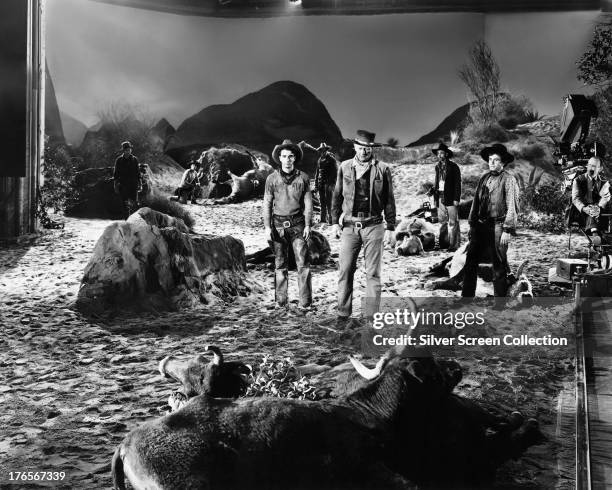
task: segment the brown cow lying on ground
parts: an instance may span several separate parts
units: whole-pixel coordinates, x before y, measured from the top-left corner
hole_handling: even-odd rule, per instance
[[[419,255],[427,251],[433,250],[435,245],[435,229],[431,223],[421,218],[411,218],[400,221],[397,226],[396,231],[396,245],[395,249],[397,254],[405,256],[412,255]]]
[[[311,265],[322,265],[327,263],[330,259],[331,249],[329,242],[326,237],[316,230],[312,230],[307,243],[308,247],[308,252]],[[274,254],[270,245],[262,250],[246,255],[246,262],[253,264],[274,263]],[[289,269],[293,270],[296,268],[293,248],[288,246],[289,260]]]
[[[517,458],[530,446],[539,442],[542,436],[535,420],[526,421],[515,415],[504,421],[492,416],[471,402],[451,394],[460,377],[458,364],[438,362],[421,350],[395,348],[384,355],[373,370],[352,359],[353,364],[360,374],[368,378],[361,387],[339,398],[313,401],[266,397],[237,399],[215,398],[205,394],[195,396],[181,409],[164,417],[145,423],[128,434],[113,456],[112,465],[114,488],[124,489],[126,476],[135,489],[301,489],[390,489],[411,488],[414,483],[424,487],[460,487],[491,484],[497,467],[509,458]]]

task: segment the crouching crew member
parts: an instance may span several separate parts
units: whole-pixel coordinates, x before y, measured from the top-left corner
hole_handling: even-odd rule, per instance
[[[572,203],[580,214],[579,221],[587,233],[593,234],[605,228],[605,224],[600,219],[600,215],[607,207],[611,199],[609,181],[602,175],[601,160],[597,157],[591,157],[587,163],[587,172],[574,179],[572,189]]]
[[[453,152],[442,142],[437,147],[432,149],[433,154],[438,158],[438,163],[435,168],[435,181],[433,191],[434,201],[438,211],[438,221],[440,224],[439,245],[441,249],[448,249],[450,251],[454,251],[458,249],[460,245],[460,229],[458,213],[458,207],[461,194],[461,173],[458,165],[449,159],[453,156]]]
[[[311,307],[312,299],[311,274],[307,246],[307,241],[310,235],[313,210],[312,194],[308,175],[295,167],[303,158],[302,148],[286,139],[282,144],[275,147],[272,153],[272,158],[281,167],[266,178],[264,198],[263,215],[266,239],[272,243],[275,256],[275,293],[276,301],[279,306],[285,306],[288,301],[288,246],[293,248],[297,267],[299,294],[299,307],[304,308]]]
[[[343,162],[339,167],[332,202],[332,221],[336,237],[341,239],[338,290],[338,320],[342,322],[348,319],[352,313],[353,283],[358,255],[363,245],[366,274],[366,319],[370,319],[379,308],[381,291],[381,270],[383,247],[384,242],[394,246],[395,238],[396,212],[390,167],[373,157],[373,148],[382,145],[374,142],[375,134],[360,129],[353,141],[356,154],[354,158]],[[383,213],[386,224],[386,230],[383,221]]]
[[[485,147],[480,153],[481,157],[488,162],[489,170],[479,181],[472,204],[468,220],[470,226],[469,243],[466,254],[465,273],[462,291],[462,297],[474,297],[476,289],[478,264],[483,253],[487,248],[491,249],[494,278],[493,283],[495,297],[501,297],[506,296],[508,287],[507,276],[511,271],[507,259],[507,249],[517,224],[519,189],[515,177],[503,169],[515,159],[502,144],[495,144],[490,147]]]

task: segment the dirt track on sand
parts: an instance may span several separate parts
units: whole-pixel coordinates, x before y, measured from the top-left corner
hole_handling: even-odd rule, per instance
[[[313,268],[314,311],[303,314],[294,309],[274,310],[272,288],[227,305],[216,305],[183,312],[92,320],[71,310],[83,271],[95,243],[108,221],[67,219],[65,230],[48,232],[30,244],[0,248],[0,407],[0,487],[5,488],[36,488],[41,485],[83,489],[110,488],[110,457],[125,433],[144,420],[166,413],[165,400],[177,386],[161,379],[156,370],[159,359],[169,354],[191,356],[210,343],[220,346],[229,358],[239,358],[257,364],[265,353],[290,357],[299,365],[312,364],[334,367],[345,364],[347,353],[355,352],[350,339],[333,329],[336,286],[336,268],[322,266]],[[516,361],[490,358],[463,363],[467,372],[458,391],[504,413],[519,408],[525,415],[537,418],[549,439],[546,444],[531,449],[523,459],[506,464],[499,472],[499,488],[573,488],[573,435],[557,416],[564,388],[571,388],[572,372],[571,360],[551,359]],[[228,206],[189,206],[197,221],[196,231],[218,234],[230,234],[244,241],[247,253],[263,248],[260,200]],[[430,295],[421,289],[420,275],[445,255],[436,251],[417,258],[401,258],[386,250],[383,267],[383,296]],[[565,237],[524,232],[511,246],[510,261],[515,267],[522,258],[532,258],[530,273],[538,292],[555,295],[544,284],[549,264],[565,244]],[[9,483],[9,471],[40,471],[64,471],[67,475],[62,483]],[[269,287],[272,283],[272,271],[262,265],[251,270],[252,278]],[[355,275],[356,309],[365,284],[364,273]],[[328,226],[318,227],[330,239],[333,254],[337,259],[338,241],[331,238]],[[326,371],[317,382],[325,385],[342,370]],[[298,296],[295,275],[291,273],[290,298]],[[449,292],[435,292],[442,295],[456,295]]]

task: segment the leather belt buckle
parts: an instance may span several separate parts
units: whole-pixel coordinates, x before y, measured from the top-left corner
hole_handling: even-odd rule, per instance
[[[359,221],[354,223],[354,227],[358,230],[362,229],[363,227],[363,223]]]
[[[283,224],[283,228],[290,228],[291,226],[291,221],[286,220],[288,221],[283,221],[282,226]]]

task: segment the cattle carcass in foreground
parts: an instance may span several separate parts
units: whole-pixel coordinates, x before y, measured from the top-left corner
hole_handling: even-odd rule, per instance
[[[339,398],[311,401],[269,397],[233,399],[197,395],[176,412],[146,423],[129,433],[114,454],[112,464],[114,488],[124,489],[126,476],[135,489],[362,489],[410,488],[411,482],[425,486],[470,486],[490,483],[498,466],[507,459],[519,457],[529,446],[539,442],[541,435],[534,420],[524,421],[521,416],[502,421],[464,399],[451,394],[460,377],[460,367],[455,363],[440,363],[430,357],[418,357],[419,351],[409,352],[392,349],[381,358],[374,369],[369,369],[353,358],[353,364],[360,374],[368,378],[361,387]]]
[[[225,361],[219,348],[212,346],[206,346],[204,351],[213,353],[212,361],[204,354],[197,355],[186,363],[172,356],[165,357],[159,364],[159,373],[166,378],[171,378],[181,383],[183,387],[169,396],[168,404],[173,411],[182,407],[192,397],[205,394],[214,397],[234,398],[242,395],[246,392],[247,384],[245,377],[250,373],[250,367],[239,361]]]
[[[427,251],[433,250],[435,245],[435,229],[431,223],[421,218],[413,218],[400,221],[396,229],[396,245],[395,249],[397,254],[405,256],[410,255],[419,255]]]
[[[463,282],[466,252],[469,242],[462,246],[450,256],[430,268],[429,276],[449,276],[446,278],[440,279],[429,282],[426,286],[427,289],[443,289],[455,291],[461,290]],[[528,261],[524,260],[519,266],[516,272],[508,275],[508,279],[509,287],[507,296],[511,298],[515,298],[522,303],[529,303],[533,298],[533,294],[532,285],[525,271]],[[479,269],[479,274],[486,280],[492,280],[489,268]],[[482,257],[482,262],[490,262],[491,258],[486,256]]]

